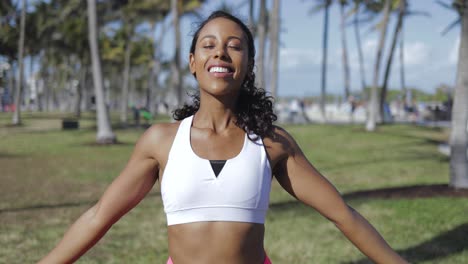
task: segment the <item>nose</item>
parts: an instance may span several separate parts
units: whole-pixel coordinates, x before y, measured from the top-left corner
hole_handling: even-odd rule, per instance
[[[215,56],[217,58],[227,58],[227,54],[225,48],[226,47],[219,47],[216,49]]]

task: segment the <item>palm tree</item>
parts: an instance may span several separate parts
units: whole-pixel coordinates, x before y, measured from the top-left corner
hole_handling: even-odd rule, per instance
[[[379,109],[380,111],[380,115],[384,123],[387,121],[385,117],[385,107],[388,83],[395,48],[396,48],[397,41],[400,36],[407,3],[406,4],[406,0],[398,0],[398,16],[396,25],[392,37],[391,46],[387,60],[382,87],[381,91],[380,100],[380,105]]]
[[[280,0],[273,0],[273,7],[271,13],[271,21],[270,19],[271,24],[270,45],[271,67],[271,93],[275,99],[276,98],[278,91],[277,92],[278,86],[278,75],[279,53],[279,43],[280,21]]]
[[[181,58],[181,47],[180,28],[179,15],[178,0],[171,0],[171,7],[172,19],[174,30],[175,37],[174,48],[174,55],[173,59],[171,63],[172,85],[173,92],[175,92],[178,105],[182,104],[183,99],[182,96],[182,79],[180,62]]]
[[[373,83],[371,89],[371,95],[369,104],[368,117],[366,124],[366,131],[375,131],[378,116],[378,89],[379,79],[380,65],[386,37],[386,34],[389,18],[391,6],[391,0],[384,0],[383,15],[383,19],[381,25],[379,43],[377,48],[377,52],[374,67],[374,72]]]
[[[355,5],[354,6],[354,11],[353,9],[354,14],[353,25],[354,29],[355,37],[357,44],[358,56],[360,73],[361,81],[361,87],[364,94],[367,86],[366,81],[364,66],[364,60],[361,41],[360,36],[360,20],[359,16],[360,12],[360,8],[362,1],[363,0],[354,0]]]
[[[88,6],[88,15],[89,37],[89,41],[93,72],[93,79],[95,91],[97,114],[97,143],[102,144],[111,144],[116,142],[116,137],[112,131],[109,116],[104,98],[103,83],[101,64],[97,39],[97,30],[98,28],[96,14],[96,0],[87,0]]]
[[[258,50],[256,62],[257,66],[257,82],[259,87],[265,88],[265,72],[264,65],[265,59],[264,57],[266,44],[267,10],[266,4],[266,0],[260,0],[259,17],[257,26],[258,46],[257,48]]]
[[[454,0],[452,6],[458,11],[461,24],[460,44],[459,48],[457,72],[457,78],[454,98],[454,102],[452,110],[452,129],[450,139],[451,154],[450,163],[450,186],[457,188],[468,188],[468,134],[467,130],[468,124],[468,0]]]
[[[410,104],[407,101],[407,93],[405,77],[405,73],[404,52],[404,20],[401,21],[400,38],[399,52],[400,70],[400,79],[401,91],[402,95],[400,100],[403,106],[404,111],[403,112],[403,118],[406,118],[406,106]],[[401,5],[400,7],[400,11],[404,14],[406,13],[406,9],[405,5]],[[401,109],[401,107],[398,108]]]
[[[328,36],[329,14],[329,9],[332,3],[332,0],[320,0],[319,3],[309,12],[312,14],[322,10],[323,8],[324,14],[323,30],[322,47],[322,60],[321,85],[320,108],[322,116],[323,121],[326,122],[325,103],[326,105],[326,84],[327,70],[328,48]]]
[[[150,81],[147,93],[146,102],[146,108],[152,112],[152,94],[158,87],[158,82],[159,78],[158,78],[162,68],[162,64],[161,60],[162,56],[162,41],[167,29],[166,24],[162,23],[161,30],[158,36],[152,39],[153,53],[153,60],[150,77]],[[151,28],[152,28],[151,32],[156,32],[156,24],[157,23],[153,22]]]
[[[252,32],[253,36],[254,39],[256,34],[254,15],[254,0],[249,0],[249,26]]]
[[[132,45],[132,40],[134,29],[134,24],[131,22],[124,19],[124,23],[123,27],[125,28],[125,38],[124,51],[125,49],[124,56],[124,63],[123,78],[121,96],[121,102],[120,121],[122,125],[127,125],[128,109],[129,85],[130,65]]]
[[[24,53],[25,23],[27,0],[22,0],[21,18],[20,27],[20,37],[18,43],[18,59],[19,77],[16,83],[15,98],[15,109],[12,120],[13,125],[21,125],[21,117],[20,112],[21,114],[22,92],[22,88],[24,80],[24,76],[23,69],[24,71],[23,59]]]
[[[349,68],[348,53],[347,49],[346,28],[346,20],[345,7],[348,3],[348,1],[346,0],[340,0],[339,2],[340,6],[340,10],[341,20],[340,26],[342,45],[342,54],[344,81],[345,97],[347,100],[350,96],[350,73]]]

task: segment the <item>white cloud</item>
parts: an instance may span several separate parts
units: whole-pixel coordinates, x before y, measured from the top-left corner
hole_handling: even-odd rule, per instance
[[[412,66],[422,65],[426,63],[428,61],[430,53],[430,48],[425,44],[421,42],[414,42],[412,43],[405,43],[404,53],[404,57],[405,65]]]
[[[313,65],[317,65],[321,63],[321,52],[315,50],[309,49],[290,49],[286,48],[280,50],[280,67],[284,69],[292,69],[300,67]]]
[[[425,64],[427,62],[430,56],[430,47],[422,42],[412,42],[410,43],[405,43],[405,48],[404,52],[405,60],[405,64],[409,66]],[[366,39],[363,43],[363,49],[366,66],[373,64],[375,56],[378,43],[378,39]],[[387,57],[387,53],[389,48],[390,43],[386,43],[385,52],[383,59],[384,61]],[[353,55],[353,59],[357,59],[357,53]],[[394,60],[397,55],[394,53]],[[357,64],[352,66],[354,67],[358,66]],[[394,52],[398,52],[397,48]]]
[[[460,42],[460,38],[458,35],[457,37],[452,48],[450,52],[449,59],[449,64],[453,65],[456,64],[457,64],[458,60]]]

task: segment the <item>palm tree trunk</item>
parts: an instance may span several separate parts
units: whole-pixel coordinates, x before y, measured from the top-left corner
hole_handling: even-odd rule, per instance
[[[90,107],[90,94],[89,87],[91,86],[90,83],[89,72],[89,68],[87,67],[86,66],[85,71],[83,77],[85,78],[82,80],[83,104],[83,111],[89,111]]]
[[[253,37],[255,40],[256,30],[256,29],[254,17],[254,2],[253,0],[249,0],[249,26],[252,32]]]
[[[81,109],[83,94],[86,88],[86,74],[87,68],[83,62],[80,69],[79,84],[77,87],[77,95],[75,107],[75,116],[76,118],[80,118],[81,116]]]
[[[358,53],[359,65],[361,80],[361,84],[363,93],[365,94],[365,89],[367,86],[366,82],[364,64],[364,60],[361,41],[360,37],[359,18],[359,3],[357,0],[355,3],[356,12],[354,16],[354,24],[353,22],[354,28],[355,36],[357,44]]]
[[[258,33],[258,47],[257,62],[256,60],[258,70],[257,75],[257,82],[259,87],[265,88],[265,74],[264,63],[265,59],[264,58],[266,43],[266,0],[261,0],[260,3],[259,17],[259,21],[257,25]]]
[[[153,66],[151,69],[149,81],[150,81],[146,104],[146,108],[151,112],[154,113],[156,109],[154,109],[154,105],[152,102],[154,93],[159,87],[159,76],[161,69],[161,63],[160,59],[162,50],[162,41],[165,35],[166,31],[166,24],[161,23],[161,31],[156,39],[152,40],[153,46]],[[156,23],[153,23],[151,32],[155,33],[156,29]]]
[[[320,109],[322,116],[323,123],[324,122],[326,122],[326,115],[325,111],[326,99],[326,82],[327,72],[328,38],[328,34],[329,12],[329,8],[331,4],[331,0],[326,0],[324,11],[324,21],[323,32],[322,55],[322,62],[321,85]]]
[[[110,144],[116,142],[116,137],[112,131],[108,111],[105,102],[104,97],[103,82],[102,71],[97,39],[97,30],[98,28],[96,14],[96,4],[95,0],[88,0],[88,17],[89,37],[89,41],[92,64],[93,72],[93,79],[96,99],[97,117],[97,143],[102,144]]]
[[[12,59],[8,59],[8,62],[10,66],[10,68],[8,72],[8,82],[9,92],[10,94],[14,92],[16,88],[15,85],[15,71]],[[10,107],[12,102],[10,102],[9,101]],[[9,111],[11,111],[10,109]]]
[[[468,103],[468,0],[463,0],[465,8],[462,13],[461,24],[462,29],[461,32],[457,72],[457,81],[455,90],[454,103],[452,111],[452,129],[450,141],[451,150],[450,169],[450,186],[457,188],[468,188]]]
[[[271,24],[270,47],[270,55],[272,59],[271,71],[271,93],[274,98],[276,98],[278,91],[278,74],[279,52],[279,40],[280,18],[280,0],[274,0],[271,18]]]
[[[386,34],[388,23],[390,11],[390,0],[385,0],[383,12],[383,18],[381,31],[374,68],[373,84],[371,88],[371,96],[369,106],[369,111],[368,119],[366,125],[366,131],[375,131],[376,127],[378,111],[378,89],[380,66],[381,60],[386,38]]]
[[[18,69],[19,73],[18,79],[16,84],[15,97],[15,109],[12,120],[12,125],[21,125],[21,112],[22,94],[22,90],[24,79],[24,61],[23,63],[24,57],[24,53],[25,23],[27,0],[22,0],[21,20],[20,23],[20,38],[18,44]]]
[[[380,114],[382,118],[382,122],[384,123],[387,121],[385,117],[385,106],[388,87],[388,82],[390,75],[391,67],[394,53],[398,39],[400,35],[402,24],[404,17],[403,8],[400,7],[405,4],[405,0],[400,0],[399,5],[400,5],[397,23],[394,30],[392,38],[391,46],[388,57],[385,70],[384,79],[380,96]]]
[[[403,106],[403,114],[402,116],[405,121],[406,119],[406,106],[410,104],[407,101],[407,92],[405,78],[405,73],[404,52],[404,22],[403,20],[401,21],[400,40],[399,52],[400,66],[400,79],[402,95],[401,98],[401,103],[399,108],[399,112],[400,111],[402,107],[400,106]],[[406,13],[406,9],[405,5],[401,6],[400,7],[400,8],[404,8],[404,10],[400,12]]]
[[[172,61],[171,67],[172,77],[172,85],[173,91],[176,93],[177,103],[180,106],[183,102],[183,98],[182,77],[180,63],[181,48],[180,27],[179,19],[178,0],[171,0],[171,10],[173,18],[173,23],[175,36],[174,51],[174,57]]]
[[[132,43],[131,39],[133,34],[133,27],[130,23],[125,26],[128,27],[127,36],[125,42],[124,65],[123,78],[121,95],[120,114],[120,120],[121,124],[125,126],[128,121],[128,109],[129,85],[130,63],[131,55]]]
[[[348,100],[350,96],[350,75],[349,68],[348,53],[347,49],[346,28],[346,23],[345,6],[343,2],[341,2],[340,6],[341,22],[340,27],[341,31],[342,49],[342,55],[344,75],[344,82],[345,96],[346,100]]]

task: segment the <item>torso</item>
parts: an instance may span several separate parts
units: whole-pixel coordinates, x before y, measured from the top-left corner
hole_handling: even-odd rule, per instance
[[[264,235],[264,225],[258,223],[226,222],[200,222],[172,225],[168,227],[169,253],[175,263],[201,263],[205,264],[216,263],[248,264],[263,263],[264,255],[263,243]],[[206,159],[229,159],[237,155],[240,151],[244,142],[245,131],[237,127],[233,127],[221,133],[215,133],[206,129],[198,128],[194,125],[191,129],[191,136],[190,141],[194,152],[199,156]],[[168,160],[169,153],[180,123],[180,122],[162,125],[159,129],[164,129],[164,140],[160,140],[161,145],[154,154],[159,162],[159,181],[163,181],[163,176]],[[273,172],[276,165],[286,154],[284,142],[264,137],[263,141]]]

